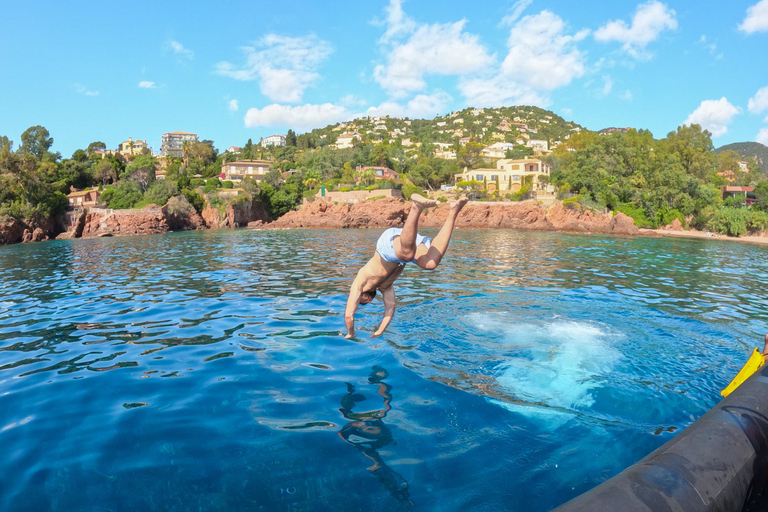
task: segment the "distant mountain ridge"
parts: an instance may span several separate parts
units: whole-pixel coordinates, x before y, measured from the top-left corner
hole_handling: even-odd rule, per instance
[[[741,142],[724,145],[714,150],[717,154],[725,151],[732,150],[736,152],[744,158],[754,157],[756,160],[762,172],[768,173],[768,146],[757,142]]]

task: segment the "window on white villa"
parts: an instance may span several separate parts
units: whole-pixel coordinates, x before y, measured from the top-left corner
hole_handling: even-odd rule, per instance
[[[477,181],[483,181],[483,176],[481,175],[477,175],[475,176],[476,180]]]
[[[520,180],[520,175],[512,175],[512,180],[516,182],[519,182]]]

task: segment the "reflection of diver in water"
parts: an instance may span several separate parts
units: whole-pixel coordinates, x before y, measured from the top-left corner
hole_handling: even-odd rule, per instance
[[[375,410],[363,412],[353,412],[356,403],[363,401],[366,397],[355,393],[355,388],[351,383],[346,383],[348,393],[342,398],[340,411],[346,419],[353,420],[340,429],[338,434],[346,442],[353,445],[364,455],[374,462],[368,469],[390,493],[395,498],[403,504],[413,505],[409,498],[408,483],[397,473],[387,466],[377,451],[393,442],[392,433],[382,420],[390,409],[391,395],[391,386],[382,381],[389,375],[386,370],[377,365],[373,367],[368,382],[379,386],[377,392],[384,400],[384,408],[380,410]]]

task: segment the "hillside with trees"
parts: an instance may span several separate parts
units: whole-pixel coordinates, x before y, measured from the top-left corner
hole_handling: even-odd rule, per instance
[[[127,157],[107,151],[104,142],[94,141],[68,158],[52,152],[53,138],[43,126],[34,126],[23,132],[18,150],[8,136],[0,136],[0,217],[12,217],[25,222],[55,216],[66,210],[69,189],[100,188],[102,204],[111,208],[137,208],[150,204],[162,205],[174,196],[200,211],[206,205],[221,206],[231,195],[218,192],[234,185],[219,178],[223,163],[235,160],[265,159],[271,161],[271,170],[260,183],[243,181],[244,200],[261,199],[274,219],[300,205],[304,197],[315,196],[321,188],[333,190],[400,188],[407,199],[414,192],[435,190],[446,184],[454,185],[454,176],[465,168],[495,167],[495,159],[482,156],[483,148],[501,142],[509,159],[533,155],[529,140],[544,140],[553,151],[543,158],[552,166],[551,181],[568,207],[625,212],[641,227],[658,227],[677,219],[684,225],[735,235],[765,230],[768,207],[768,176],[761,164],[764,145],[745,143],[714,149],[710,133],[697,125],[682,126],[658,140],[647,130],[626,128],[594,132],[538,107],[516,106],[491,109],[469,108],[432,119],[408,119],[388,117],[365,117],[300,134],[288,130],[285,146],[264,146],[249,139],[237,152],[219,153],[211,140],[186,144],[181,158],[167,156],[163,164],[164,180],[155,179],[161,163],[150,153]],[[723,200],[721,189],[727,185],[756,187],[753,193]],[[399,173],[399,180],[378,180],[370,167],[387,167]],[[484,183],[471,183],[477,199],[504,199],[485,189]],[[505,198],[520,201],[531,195],[518,193]],[[350,143],[339,144],[344,135]]]
[[[714,151],[719,154],[728,151],[732,151],[738,154],[743,160],[754,159],[759,167],[760,171],[764,174],[768,174],[768,146],[757,142],[739,142],[721,146]]]

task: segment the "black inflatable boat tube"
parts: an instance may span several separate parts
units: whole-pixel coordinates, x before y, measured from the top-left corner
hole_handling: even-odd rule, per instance
[[[678,435],[643,459],[602,484],[555,509],[558,512],[714,512],[767,511],[768,505],[765,494],[768,472],[768,364],[750,377],[730,395]]]

